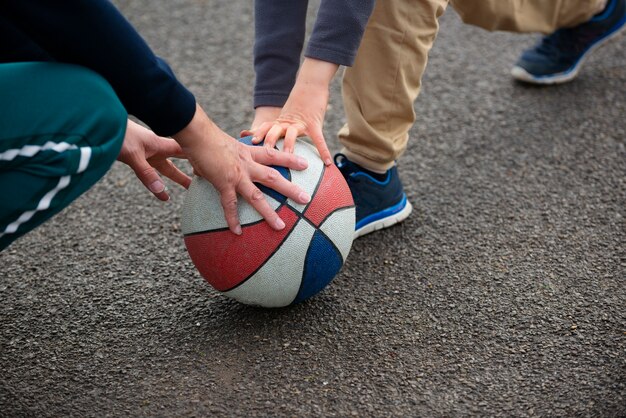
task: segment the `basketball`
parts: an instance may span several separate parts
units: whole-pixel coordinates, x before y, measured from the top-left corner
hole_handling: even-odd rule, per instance
[[[305,205],[298,204],[275,191],[257,184],[272,207],[287,225],[282,231],[273,230],[255,209],[239,196],[238,209],[243,235],[232,234],[226,223],[217,190],[206,179],[195,177],[184,199],[181,226],[187,250],[194,265],[207,282],[220,292],[245,304],[266,307],[282,307],[301,302],[315,295],[327,286],[343,266],[352,245],[355,225],[355,208],[351,193],[340,171],[333,165],[326,167],[313,146],[299,139],[295,145],[294,153],[308,160],[308,168],[302,172],[281,167],[274,167],[286,178],[311,195],[311,201]],[[240,139],[250,145],[250,137]],[[282,150],[282,140],[276,146]]]

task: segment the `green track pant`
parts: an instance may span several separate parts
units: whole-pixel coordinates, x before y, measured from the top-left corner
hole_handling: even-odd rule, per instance
[[[12,63],[0,65],[0,251],[12,242],[59,212],[99,180],[109,170],[119,153],[126,129],[127,113],[110,85],[99,75],[83,67],[54,63]]]

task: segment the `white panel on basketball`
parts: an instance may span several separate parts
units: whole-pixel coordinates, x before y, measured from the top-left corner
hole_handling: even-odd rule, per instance
[[[294,153],[304,158],[308,161],[308,169],[301,171],[291,170],[291,181],[312,196],[323,172],[324,165],[315,147],[301,140],[295,142]],[[289,205],[301,212],[307,205],[298,204],[290,199],[288,201]],[[282,140],[277,143],[277,148],[282,151],[283,148],[283,142]]]
[[[355,210],[354,206],[349,208],[341,209],[336,211],[332,214],[321,224],[319,229],[328,236],[341,253],[344,263],[347,258],[353,241],[353,233],[355,225]],[[349,234],[345,231],[349,227]]]
[[[194,177],[184,200],[181,221],[181,227],[183,234],[188,234],[197,232],[227,228],[227,224],[225,219],[220,201],[219,193],[208,181],[200,177]],[[240,196],[238,196],[238,211],[241,225],[244,226],[261,220],[262,218],[260,214]],[[280,203],[266,194],[266,198],[272,208],[276,210],[280,205]]]
[[[246,281],[233,290],[223,293],[247,304],[269,307],[281,307],[289,305],[297,296],[301,282],[307,250],[315,230],[309,223],[299,219],[291,233],[282,245],[256,273]],[[287,280],[280,278],[289,278]]]

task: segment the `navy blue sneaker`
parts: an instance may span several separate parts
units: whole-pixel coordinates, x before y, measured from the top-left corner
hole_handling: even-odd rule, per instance
[[[412,206],[408,200],[401,184],[396,165],[383,174],[379,174],[369,171],[351,161],[343,154],[337,154],[334,158],[337,166],[345,178],[352,193],[356,209],[356,217],[355,238],[359,237],[374,231],[389,227],[407,218],[412,210]]]
[[[550,84],[563,83],[574,79],[577,75],[583,62],[591,52],[619,34],[622,30],[626,29],[626,0],[609,0],[605,9],[590,20],[575,27],[559,29],[550,35],[543,37],[537,45],[523,52],[510,73],[518,80],[535,84]]]

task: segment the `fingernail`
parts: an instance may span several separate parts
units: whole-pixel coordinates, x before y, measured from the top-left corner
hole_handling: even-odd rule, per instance
[[[306,167],[308,167],[308,162],[305,158],[301,157],[298,157],[297,160],[297,164],[298,162],[299,166]]]
[[[305,203],[309,203],[311,199],[311,196],[308,194],[304,192],[302,192],[299,194],[299,198],[301,202]]]
[[[251,140],[254,144],[255,143],[258,142],[258,138],[255,136],[253,136]]]
[[[154,193],[160,193],[164,191],[165,191],[165,185],[162,181],[158,180],[155,180],[149,187],[150,191]]]
[[[330,166],[332,163],[331,159],[327,158],[324,162],[326,166]]]
[[[240,225],[237,225],[235,228],[234,233],[237,235],[242,235],[242,229]]]
[[[281,220],[283,219],[278,218],[275,223],[276,228],[282,230],[284,227],[285,229],[285,223]]]

